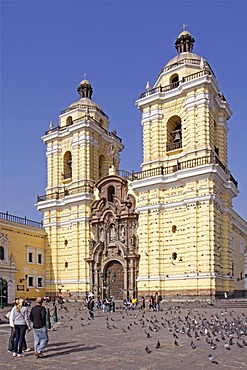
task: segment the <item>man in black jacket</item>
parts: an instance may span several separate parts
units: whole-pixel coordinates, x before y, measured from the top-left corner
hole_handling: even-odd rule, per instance
[[[47,346],[48,342],[48,335],[46,325],[46,311],[45,307],[42,306],[43,301],[41,297],[36,298],[36,306],[35,306],[31,309],[30,316],[30,320],[31,320],[33,324],[34,342],[35,356],[40,357],[38,358],[43,357],[43,351],[46,346]]]

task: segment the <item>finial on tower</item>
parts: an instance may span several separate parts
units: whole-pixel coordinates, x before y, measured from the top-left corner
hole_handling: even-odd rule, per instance
[[[88,80],[84,78],[80,83],[80,84],[77,89],[78,92],[80,96],[80,99],[84,98],[88,98],[91,99],[92,94],[93,90],[91,85],[89,81]],[[83,77],[87,76],[86,75],[84,72]]]
[[[185,52],[193,53],[192,52],[195,40],[192,36],[188,30],[186,30],[187,24],[183,24],[182,27],[182,31],[179,35],[175,43],[175,46],[178,52],[178,54]]]

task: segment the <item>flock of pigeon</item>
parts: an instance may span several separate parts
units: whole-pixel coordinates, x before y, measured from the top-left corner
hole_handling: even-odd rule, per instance
[[[125,334],[129,333],[134,331],[135,327],[143,330],[143,335],[147,342],[144,349],[148,355],[153,351],[162,348],[167,348],[167,335],[170,339],[171,346],[177,347],[187,345],[195,352],[200,345],[204,341],[205,345],[208,350],[208,360],[215,365],[219,365],[219,360],[218,356],[213,356],[213,352],[218,348],[222,348],[227,351],[231,351],[234,348],[239,348],[247,351],[247,316],[242,312],[240,317],[235,315],[233,310],[229,310],[225,309],[221,310],[207,310],[207,307],[198,309],[178,306],[164,306],[163,310],[159,312],[154,312],[139,310],[128,310],[118,309],[116,314],[103,313],[99,310],[93,311],[105,321],[107,330],[117,330]],[[81,326],[90,325],[95,316],[91,314],[81,318]],[[79,306],[75,312],[75,317],[81,314],[83,309]],[[155,338],[155,344],[151,344],[150,338]],[[72,324],[70,329],[73,330]],[[70,320],[74,319],[71,316]]]

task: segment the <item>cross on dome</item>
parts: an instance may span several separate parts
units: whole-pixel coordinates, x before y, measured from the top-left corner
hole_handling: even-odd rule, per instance
[[[184,23],[181,28],[183,30],[181,31],[186,31],[186,28],[188,25]]]

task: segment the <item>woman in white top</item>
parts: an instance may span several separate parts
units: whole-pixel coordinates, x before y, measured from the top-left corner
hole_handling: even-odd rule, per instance
[[[15,332],[14,349],[13,356],[21,357],[24,356],[22,353],[24,339],[26,331],[26,329],[30,330],[30,323],[28,315],[28,309],[26,305],[25,307],[25,300],[20,298],[17,305],[13,307],[13,320]]]

